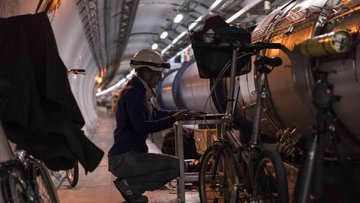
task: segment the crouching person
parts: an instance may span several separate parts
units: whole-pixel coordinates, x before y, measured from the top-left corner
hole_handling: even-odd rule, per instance
[[[149,134],[171,128],[176,120],[182,119],[186,116],[186,111],[164,111],[156,109],[152,104],[150,99],[155,96],[153,89],[162,78],[162,73],[165,68],[170,68],[169,64],[164,62],[162,58],[157,52],[147,49],[143,49],[136,53],[130,62],[131,67],[135,69],[135,74],[133,78],[129,80],[120,92],[120,96],[118,101],[116,115],[116,127],[114,131],[114,143],[108,153],[109,171],[118,178],[114,182],[117,188],[125,199],[129,202],[148,202],[148,198],[142,194],[146,191],[151,191],[159,188],[163,186],[168,182],[179,176],[179,161],[178,157],[168,155],[148,153],[148,147],[146,144],[146,140]]]

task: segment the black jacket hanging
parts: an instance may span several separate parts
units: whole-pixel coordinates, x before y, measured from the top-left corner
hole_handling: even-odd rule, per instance
[[[74,161],[78,160],[87,171],[92,171],[98,166],[104,153],[86,137],[81,129],[85,122],[71,90],[67,76],[67,70],[59,54],[51,25],[45,12],[40,14],[18,16],[7,18],[0,18],[0,67],[1,71],[0,78],[8,80],[12,87],[13,91],[3,116],[1,119],[9,139],[28,151],[37,158],[43,161],[50,169],[57,170],[71,168]]]

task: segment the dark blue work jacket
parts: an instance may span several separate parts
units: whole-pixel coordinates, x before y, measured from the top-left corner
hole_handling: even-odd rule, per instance
[[[117,155],[131,151],[148,152],[148,148],[146,144],[146,141],[148,134],[171,128],[175,121],[175,119],[172,115],[176,112],[172,111],[166,111],[153,108],[152,117],[150,120],[149,116],[149,112],[145,95],[146,91],[145,87],[138,77],[133,77],[121,91],[118,103],[118,106],[116,114],[116,119],[117,125],[114,131],[114,143],[109,151],[108,156],[112,156]]]

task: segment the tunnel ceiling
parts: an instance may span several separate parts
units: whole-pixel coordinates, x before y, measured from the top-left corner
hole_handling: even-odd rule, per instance
[[[167,61],[190,44],[189,38],[186,34],[181,38],[176,41],[176,38],[182,33],[187,31],[188,26],[202,16],[204,20],[208,15],[220,15],[225,19],[229,18],[241,9],[245,10],[244,14],[237,18],[231,23],[241,23],[247,26],[254,25],[267,15],[271,10],[281,4],[285,0],[274,0],[270,1],[254,0],[235,1],[229,0],[218,1],[212,0],[103,0],[77,0],[76,5],[83,24],[86,37],[97,65],[99,72],[103,78],[102,89],[118,81],[130,72],[129,61],[132,55],[137,51],[143,48],[149,48],[156,42],[159,46],[156,51],[160,52]],[[182,21],[176,25],[173,20],[178,13],[182,13],[184,17]],[[160,35],[164,30],[169,33],[167,39],[160,39]],[[250,4],[255,4],[251,10],[247,10]],[[217,6],[211,7],[215,2],[220,2]]]

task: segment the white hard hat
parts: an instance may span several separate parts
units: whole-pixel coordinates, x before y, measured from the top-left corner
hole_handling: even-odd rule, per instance
[[[165,62],[164,61],[160,54],[150,49],[143,49],[139,51],[132,57],[132,58],[130,62],[130,66],[135,69],[142,67],[147,67],[154,71],[162,72],[165,68],[166,69],[170,68],[170,64]]]

